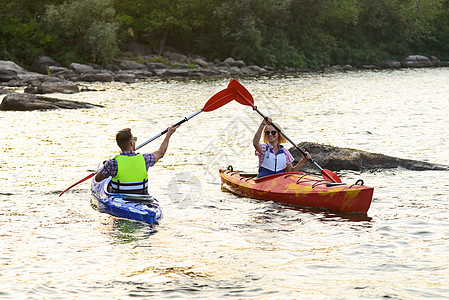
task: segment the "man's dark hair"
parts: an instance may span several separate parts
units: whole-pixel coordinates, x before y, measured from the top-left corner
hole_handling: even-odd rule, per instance
[[[121,130],[116,134],[116,141],[118,145],[121,149],[126,148],[131,139],[132,135],[131,130],[130,128],[126,128]]]

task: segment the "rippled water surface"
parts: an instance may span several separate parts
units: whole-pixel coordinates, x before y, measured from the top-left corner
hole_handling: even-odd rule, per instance
[[[212,112],[203,112],[182,125],[172,137],[167,155],[150,170],[151,190],[163,207],[164,219],[155,227],[118,219],[98,212],[90,206],[90,183],[84,182],[58,198],[60,191],[91,173],[99,162],[116,154],[115,133],[125,127],[131,127],[139,142],[147,140],[173,124],[201,109],[211,96],[226,86],[230,78],[203,80],[154,80],[127,85],[119,83],[85,85],[98,91],[53,96],[105,105],[101,109],[18,112],[0,112],[1,131],[0,188],[0,299],[80,299],[105,297],[110,299],[145,298],[212,298],[339,299],[370,298],[415,299],[449,297],[449,174],[443,171],[412,171],[400,169],[361,173],[348,171],[338,173],[347,183],[363,177],[365,184],[375,187],[373,202],[367,216],[352,217],[237,197],[220,189],[218,170],[231,164],[235,168],[255,172],[257,162],[252,145],[252,137],[262,119],[249,107],[232,102]],[[298,142],[309,141],[381,153],[388,155],[449,165],[449,69],[426,69],[266,78],[240,79],[254,97],[258,108],[279,123],[290,138]],[[151,152],[157,149],[162,139],[157,139],[140,150]]]

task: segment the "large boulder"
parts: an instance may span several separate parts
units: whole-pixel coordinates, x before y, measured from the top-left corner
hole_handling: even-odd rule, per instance
[[[0,60],[0,69],[12,70],[18,73],[26,72],[25,69],[24,69],[15,63],[11,61],[6,61]]]
[[[402,66],[405,67],[415,68],[426,67],[432,67],[433,65],[430,59],[424,56],[420,55],[411,55],[401,61]]]
[[[8,69],[4,69],[0,68],[0,82],[6,82],[10,81],[14,79],[17,79],[17,72],[14,70]]]
[[[69,66],[69,68],[73,70],[78,74],[80,74],[88,72],[93,72],[94,70],[95,69],[91,66],[83,64],[75,63],[71,63]]]
[[[76,83],[59,78],[56,77],[46,76],[44,80],[40,81],[37,80],[28,85],[24,92],[28,93],[37,94],[58,93],[71,94],[80,92]]]
[[[57,62],[51,58],[47,56],[42,56],[37,59],[37,61],[31,66],[31,70],[42,74],[48,74],[49,72],[49,68],[50,66],[57,67],[61,67],[61,65]]]
[[[369,152],[314,143],[306,142],[301,142],[298,146],[302,149],[310,153],[313,159],[324,169],[328,169],[332,171],[347,170],[364,171],[386,169],[396,168],[401,167],[406,169],[419,171],[424,170],[449,170],[449,166],[418,161],[388,156],[382,154]],[[302,158],[302,154],[294,147],[289,149],[295,160],[294,165]],[[313,164],[308,162],[304,165],[303,170],[307,172],[312,172],[317,171],[317,167]]]
[[[30,81],[34,80],[37,78],[44,76],[44,75],[35,72],[31,72],[27,71],[26,70],[15,63],[11,61],[6,61],[0,60],[0,70],[4,70],[2,72],[10,75],[4,75],[4,80],[5,80],[12,74],[16,73],[17,76],[12,79],[16,79],[21,82],[26,84]]]
[[[32,94],[8,93],[4,98],[0,105],[0,109],[5,111],[9,110],[20,111],[41,110],[58,109],[64,108],[65,109],[73,109],[102,107],[101,105],[97,105],[84,102],[65,100],[50,98]]]

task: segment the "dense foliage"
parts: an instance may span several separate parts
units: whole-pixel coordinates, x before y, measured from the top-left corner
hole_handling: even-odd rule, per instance
[[[434,55],[444,60],[449,60],[449,0],[217,0],[33,0],[0,0],[0,59],[15,61],[26,66],[31,64],[39,55],[48,55],[65,64],[75,61],[107,64],[131,41],[137,41],[150,47],[158,55],[169,45],[186,54],[200,54],[208,59],[232,57],[253,64],[286,67],[315,68],[331,64],[378,64],[387,59],[401,59],[410,54]]]

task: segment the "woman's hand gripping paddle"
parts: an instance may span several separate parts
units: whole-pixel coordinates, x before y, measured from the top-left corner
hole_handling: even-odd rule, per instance
[[[209,99],[202,109],[191,115],[187,117],[175,124],[175,126],[179,125],[189,120],[195,116],[202,112],[209,112],[214,110],[228,103],[234,99],[234,90],[230,91],[229,89],[224,89],[213,96]],[[73,187],[91,178],[97,174],[103,168],[101,168],[96,171],[90,174],[84,178],[70,186],[59,194],[59,197],[69,190]],[[136,147],[136,150],[142,147],[161,136],[165,134],[168,130],[166,129],[147,141]]]
[[[235,95],[235,100],[241,104],[251,106],[255,110],[265,119],[267,118],[254,104],[254,100],[252,96],[246,88],[236,80],[232,80],[228,85],[228,89],[234,91]],[[336,183],[342,183],[341,179],[333,172],[327,169],[323,169],[312,159],[309,160],[320,169],[322,177],[327,180]],[[279,132],[297,149],[302,153],[302,155],[306,156],[305,152],[299,147],[280,130],[274,123],[270,124]]]

